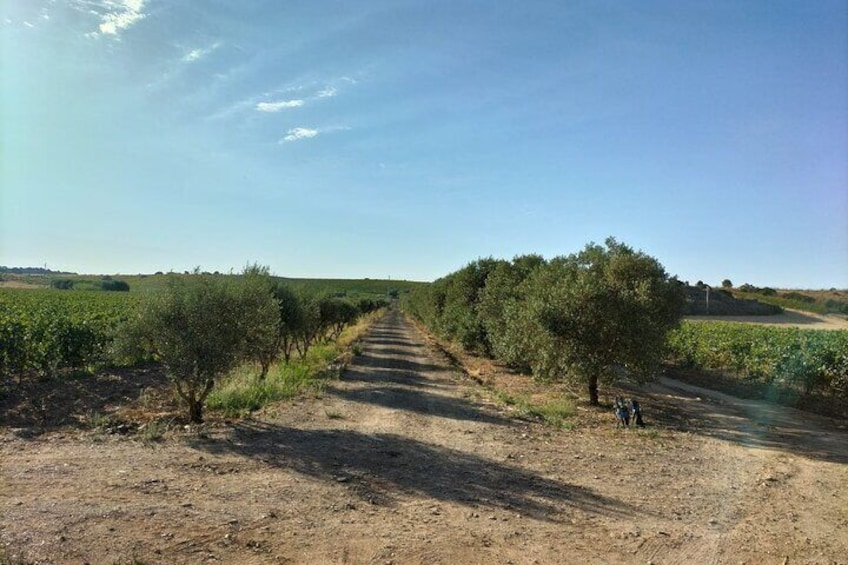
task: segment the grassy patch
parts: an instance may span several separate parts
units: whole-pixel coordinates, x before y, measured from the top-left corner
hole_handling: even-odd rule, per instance
[[[540,418],[547,423],[558,428],[569,428],[573,426],[568,420],[575,415],[575,407],[573,401],[565,398],[561,398],[548,401],[542,404],[528,406],[528,412]]]
[[[573,427],[573,423],[567,421],[577,413],[572,399],[561,397],[539,403],[526,396],[520,395],[511,395],[499,390],[494,390],[493,394],[497,400],[506,405],[515,408],[522,416],[541,420],[550,425],[562,429],[569,429]]]
[[[243,365],[220,382],[207,400],[207,407],[228,417],[242,417],[271,403],[289,399],[304,393],[322,394],[329,380],[338,378],[351,354],[352,347],[376,320],[382,316],[383,312],[378,311],[362,317],[356,324],[345,329],[336,342],[311,347],[303,359],[293,359],[288,363],[280,362],[273,366],[264,380],[258,381],[258,368],[253,364]]]
[[[241,417],[270,403],[291,398],[315,385],[322,375],[310,369],[311,365],[306,359],[302,361],[294,361],[289,364],[279,364],[271,369],[263,381],[258,381],[256,367],[252,365],[242,366],[222,382],[210,395],[207,402],[208,408],[219,412],[228,417]]]
[[[164,435],[169,430],[169,424],[162,420],[153,420],[144,425],[139,431],[139,435],[142,440],[149,443],[157,442],[161,441]]]

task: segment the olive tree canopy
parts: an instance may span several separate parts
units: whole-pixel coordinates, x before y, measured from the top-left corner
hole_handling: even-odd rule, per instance
[[[507,306],[507,316],[519,330],[512,333],[526,342],[521,349],[530,353],[533,373],[543,378],[571,380],[587,385],[590,403],[598,405],[598,383],[622,372],[635,379],[647,379],[658,369],[663,359],[667,333],[678,324],[684,301],[680,284],[668,275],[656,259],[609,238],[604,246],[589,244],[579,253],[556,258],[535,270],[523,284],[522,298]]]

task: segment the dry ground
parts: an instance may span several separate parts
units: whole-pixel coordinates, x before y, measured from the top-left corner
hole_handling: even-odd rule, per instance
[[[805,329],[848,330],[848,320],[845,316],[833,315],[820,315],[815,313],[789,309],[785,309],[782,314],[767,316],[686,316],[686,319],[695,320],[738,322],[777,326],[782,327],[796,327]]]
[[[248,420],[171,433],[164,442],[147,444],[132,436],[103,435],[66,426],[28,440],[13,428],[0,430],[0,537],[9,562],[75,563],[553,563],[848,563],[848,433],[833,422],[784,408],[719,395],[668,380],[628,392],[640,397],[649,427],[642,430],[615,430],[611,412],[580,406],[575,429],[562,430],[516,417],[515,412],[496,402],[487,385],[505,385],[522,379],[479,361],[466,377],[395,311],[374,327],[365,341],[364,353],[323,395],[273,407]]]

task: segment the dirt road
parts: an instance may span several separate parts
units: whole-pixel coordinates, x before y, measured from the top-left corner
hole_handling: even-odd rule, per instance
[[[686,316],[686,319],[691,320],[734,322],[783,327],[795,327],[805,329],[828,330],[843,330],[848,329],[848,320],[845,316],[832,314],[824,315],[797,310],[785,309],[783,313],[774,315],[754,316]]]
[[[674,382],[661,382],[639,392],[650,426],[644,430],[616,430],[610,414],[581,410],[603,424],[563,430],[517,419],[475,382],[454,371],[396,311],[374,326],[364,343],[364,354],[321,396],[275,407],[248,420],[175,435],[152,446],[133,439],[64,430],[26,440],[7,430],[1,435],[0,536],[9,556],[21,552],[30,561],[65,563],[540,563],[848,563],[848,433],[794,412],[771,413],[729,398],[713,398]]]

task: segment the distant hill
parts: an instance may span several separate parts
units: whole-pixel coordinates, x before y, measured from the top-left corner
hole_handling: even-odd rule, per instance
[[[695,286],[687,286],[685,290],[687,301],[685,315],[741,316],[775,315],[782,313],[783,309],[778,305],[761,302],[757,299],[745,298],[736,298],[730,290],[711,288],[709,292],[709,306],[707,306],[707,292],[706,287],[702,288]]]
[[[57,271],[39,267],[14,267],[0,266],[0,274],[31,275],[73,275],[78,274],[73,272]]]

